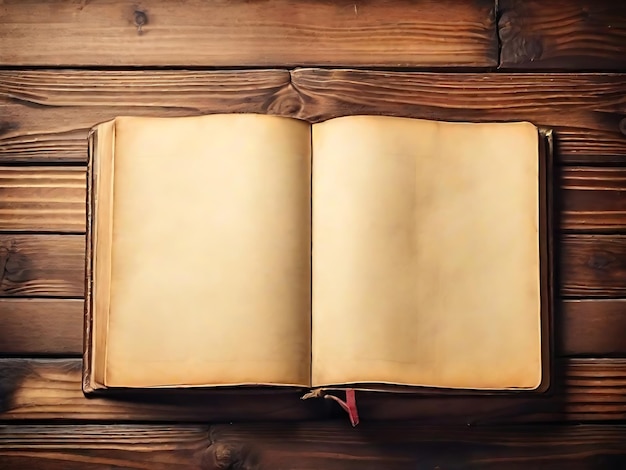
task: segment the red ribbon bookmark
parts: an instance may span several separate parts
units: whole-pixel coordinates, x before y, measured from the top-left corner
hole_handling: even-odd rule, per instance
[[[356,404],[355,389],[346,389],[346,400],[344,401],[335,395],[327,394],[323,397],[326,399],[331,399],[337,402],[348,414],[351,423],[354,428],[359,422],[359,418]]]

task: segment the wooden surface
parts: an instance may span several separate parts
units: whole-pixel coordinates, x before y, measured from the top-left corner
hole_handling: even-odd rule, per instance
[[[0,296],[11,296],[80,297],[84,296],[85,270],[85,238],[80,235],[23,235],[0,233]]]
[[[0,423],[0,469],[132,468],[137,469],[184,468],[617,468],[626,467],[626,129],[626,2],[607,0],[455,0],[323,1],[199,0],[132,2],[125,0],[0,0]],[[334,402],[300,400],[298,392],[232,395],[224,392],[188,397],[150,395],[86,399],[80,389],[83,301],[86,136],[90,126],[118,115],[183,116],[219,112],[259,112],[319,121],[347,114],[386,114],[444,120],[505,121],[526,120],[555,129],[557,218],[556,241],[557,268],[553,386],[547,394],[528,396],[388,396],[370,393],[357,397],[362,423],[353,430]]]
[[[581,231],[602,232],[624,232],[626,228],[626,201],[623,190],[626,179],[626,169],[622,167],[573,167],[565,168],[558,170],[561,189],[557,202],[561,214],[560,219],[560,228],[566,230],[577,229]],[[626,143],[626,137],[622,139]]]
[[[331,403],[323,400],[301,400],[302,393],[295,391],[240,392],[236,393],[219,391],[207,394],[197,390],[189,394],[174,393],[165,396],[161,395],[153,396],[126,394],[120,399],[112,398],[85,398],[81,388],[81,359],[61,359],[5,358],[0,361],[0,421],[57,420],[68,420],[120,422],[161,422],[168,421],[207,422],[309,420],[329,417],[332,410]]]
[[[0,421],[29,420],[77,420],[119,422],[146,421],[227,422],[284,420],[293,421],[321,419],[331,417],[345,418],[344,412],[332,402],[321,400],[301,400],[302,393],[297,391],[271,392],[241,392],[213,391],[207,394],[199,390],[190,395],[172,393],[167,396],[124,395],[122,399],[100,398],[84,398],[80,387],[81,359],[0,359],[0,389],[7,395],[0,407]],[[358,393],[359,414],[364,422],[375,421],[412,419],[435,424],[451,423],[456,424],[481,425],[527,422],[547,422],[622,421],[626,419],[626,395],[622,392],[626,385],[626,359],[559,358],[555,363],[556,371],[551,390],[548,394],[496,396],[467,396],[462,394],[439,396],[404,394],[394,396],[373,392]]]
[[[626,116],[626,74],[423,74],[407,72],[397,73],[351,70],[303,69],[292,72],[292,85],[303,97],[305,104],[298,116],[316,121],[350,113],[375,114],[389,114],[401,116],[419,116],[424,118],[457,121],[461,120],[494,121],[529,120],[538,125],[555,129],[558,163],[595,163],[623,161],[626,154],[626,142],[622,121]]]
[[[560,251],[560,268],[561,294],[565,296],[588,297],[626,297],[626,235],[565,235],[562,241]]]
[[[82,324],[84,303],[82,299],[52,299],[22,298],[18,299],[0,298],[0,322],[3,326],[0,330],[0,355],[14,355],[18,356],[29,355],[73,356],[79,356],[82,350],[83,332]]]
[[[4,272],[0,286],[0,317],[5,319],[4,334],[0,333],[0,351],[13,354],[20,353],[81,354],[82,338],[79,329],[82,306],[69,297],[82,297],[84,289],[84,269],[85,241],[83,235],[6,234],[0,234],[0,262],[4,262]],[[626,354],[626,311],[621,300],[610,300],[614,297],[626,297],[626,236],[571,233],[562,235],[559,246],[561,294],[566,299],[586,299],[581,302],[570,300],[558,304],[555,317],[557,336],[556,353],[564,355],[586,355],[598,350],[610,354]],[[36,332],[45,333],[46,329],[57,332],[43,340]],[[25,296],[30,298],[10,299]]]
[[[26,167],[0,167],[0,226],[4,231],[77,232],[81,233],[85,231],[86,177],[84,168]]]
[[[154,0],[144,5],[122,0],[96,1],[40,1],[35,9],[30,1],[6,0],[0,39],[6,49],[0,57],[2,65],[31,65],[96,66],[111,65],[246,66],[349,65],[372,66],[414,66],[419,65],[460,66],[495,66],[497,62],[497,45],[494,2],[487,0],[451,0],[446,2],[398,0],[380,2],[339,0],[334,2],[277,0],[271,1],[219,0],[215,1],[189,0],[181,7],[173,7],[168,0]]]
[[[85,139],[89,128],[96,123],[122,115],[143,115],[176,116],[226,112],[257,112],[292,116],[318,121],[351,113],[387,114],[445,120],[507,121],[526,120],[555,129],[559,163],[623,163],[626,157],[626,74],[518,74],[395,72],[325,69],[297,69],[293,71],[264,70],[235,72],[161,71],[22,71],[0,70],[0,162],[86,162]]]
[[[176,116],[217,112],[271,112],[300,108],[290,85],[290,73],[286,70],[207,71],[203,72],[191,71],[140,71],[136,72],[75,70],[49,71],[0,70],[0,162],[87,162],[85,140],[89,129],[94,125],[121,115],[143,115]]]
[[[37,355],[44,354],[80,357],[82,350],[82,318],[83,304],[81,299],[40,299],[36,298],[16,299],[0,299],[0,317],[3,327],[0,337],[0,355]],[[555,314],[555,353],[560,356],[626,356],[626,300],[614,299],[599,299],[567,300],[558,304]]]
[[[555,348],[559,355],[566,356],[626,356],[626,300],[622,299],[584,299],[580,300],[569,300],[562,303],[556,314]]]
[[[501,46],[500,67],[529,69],[542,68],[558,69],[567,68],[573,69],[624,70],[626,66],[626,55],[623,50],[626,39],[626,3],[620,0],[553,0],[549,2],[538,0],[498,0],[499,16],[498,28]]]
[[[624,428],[618,427],[601,428],[594,426],[571,428],[558,427],[554,428],[522,427],[510,429],[496,427],[491,429],[469,428],[443,428],[437,425],[425,427],[409,423],[372,426],[365,425],[359,434],[355,435],[346,425],[336,426],[322,423],[309,427],[251,425],[247,426],[212,426],[211,431],[213,445],[208,455],[226,451],[232,455],[226,462],[233,462],[235,456],[243,461],[243,468],[288,468],[387,469],[508,468],[514,469],[539,468],[618,468],[624,464]]]
[[[265,424],[225,424],[208,426],[176,425],[122,425],[114,427],[97,425],[37,426],[2,426],[0,432],[5,438],[0,444],[0,468],[39,468],[64,470],[125,468],[157,470],[164,469],[237,469],[241,470],[280,469],[359,469],[444,469],[453,468],[476,469],[524,469],[531,468],[554,469],[617,469],[626,466],[626,426],[524,426],[513,429],[500,427],[482,428],[426,426],[411,422],[370,425],[363,424],[357,433],[344,422],[331,422],[321,423]]]
[[[84,167],[35,166],[21,167],[0,166],[0,222],[4,230],[68,233],[85,233],[86,171]],[[626,188],[626,167],[591,168],[587,167],[564,167],[557,170],[559,175],[555,177],[554,186],[559,187],[557,221],[563,231],[619,232],[626,230],[626,199],[622,196]]]

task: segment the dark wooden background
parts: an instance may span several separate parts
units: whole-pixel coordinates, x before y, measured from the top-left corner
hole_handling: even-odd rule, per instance
[[[247,1],[5,0],[0,3],[0,421],[0,468],[76,469],[81,468],[312,468],[626,468],[626,2],[609,0],[529,0]],[[558,299],[555,317],[556,380],[551,394],[527,398],[493,397],[406,397],[358,396],[362,422],[355,430],[330,402],[301,402],[291,394],[233,398],[221,393],[192,399],[85,399],[80,390],[84,264],[86,131],[94,124],[118,115],[176,116],[233,111],[264,112],[320,120],[344,114],[379,113],[450,120],[529,120],[555,129],[558,197]],[[167,253],[163,255],[163,276],[168,274]]]

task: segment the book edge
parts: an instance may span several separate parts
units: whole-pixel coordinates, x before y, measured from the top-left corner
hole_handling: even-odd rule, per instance
[[[85,269],[85,298],[83,322],[84,320],[82,383],[82,389],[85,396],[92,393],[99,387],[94,383],[92,361],[93,354],[92,307],[92,299],[93,295],[92,288],[92,253],[93,255],[92,236],[93,206],[93,162],[95,155],[95,148],[97,137],[97,125],[90,130],[88,137],[88,158],[86,178],[87,189],[86,200],[86,246]]]

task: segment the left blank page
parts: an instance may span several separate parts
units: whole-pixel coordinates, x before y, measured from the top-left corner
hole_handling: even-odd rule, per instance
[[[310,126],[305,122],[273,116],[232,114],[185,118],[117,118],[115,125],[111,289],[106,358],[106,385],[135,387],[197,385],[277,384],[307,386],[310,378]]]

